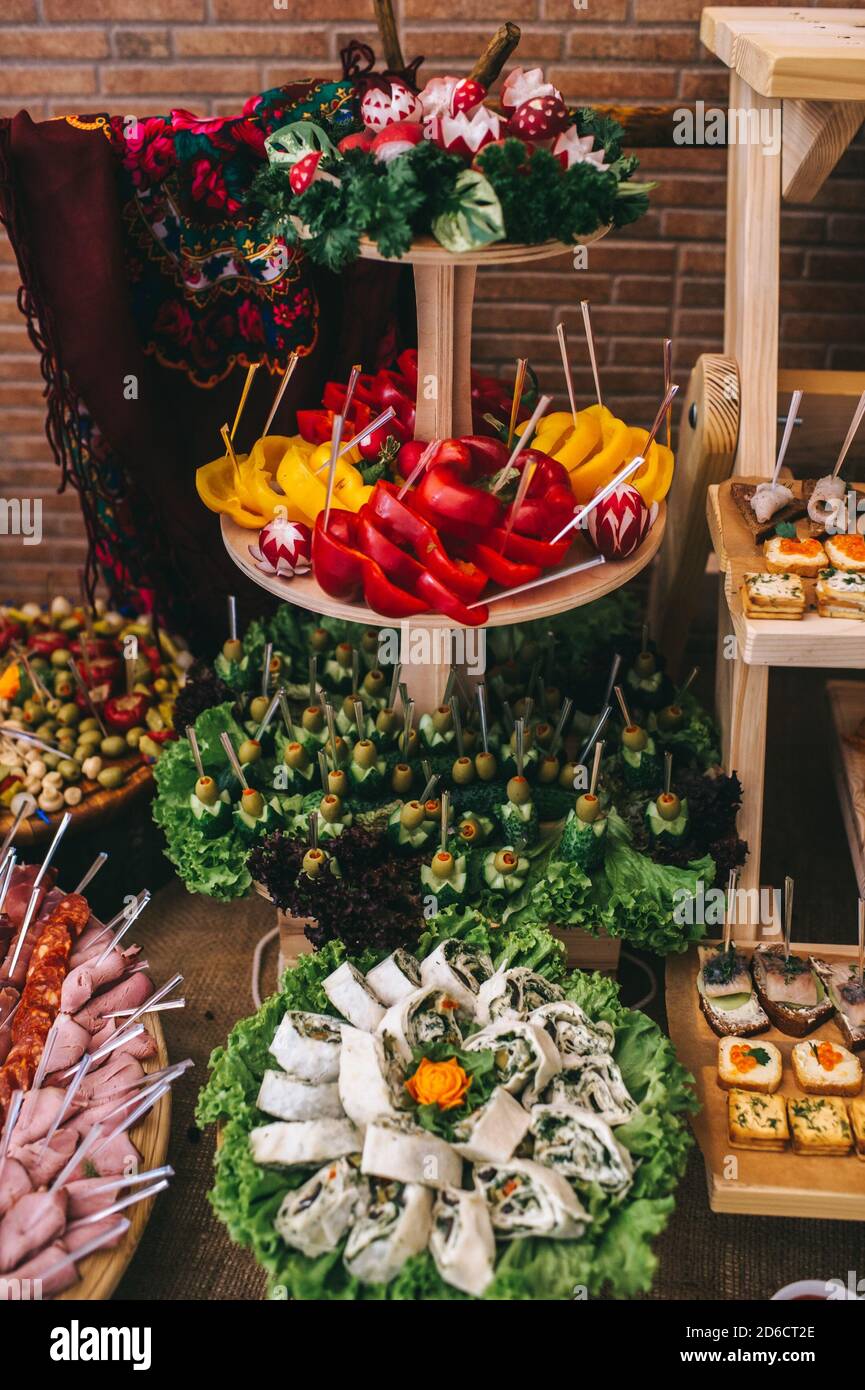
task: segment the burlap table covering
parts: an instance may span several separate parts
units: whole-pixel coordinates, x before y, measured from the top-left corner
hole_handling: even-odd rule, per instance
[[[117,1292],[118,1299],[259,1299],[264,1293],[264,1278],[249,1253],[233,1245],[213,1214],[206,1195],[211,1183],[214,1137],[211,1130],[200,1135],[194,1126],[195,1097],[205,1078],[208,1055],[225,1038],[235,1020],[251,1013],[250,972],[254,945],[275,923],[275,909],[257,899],[230,907],[191,897],[176,883],[158,893],[137,930],[158,981],[182,970],[187,1009],[162,1014],[171,1060],[192,1056],[196,1067],[176,1085],[169,1160],[177,1171],[168,1191],[159,1197],[137,1252]],[[856,1224],[720,1216],[709,1212],[701,1157],[695,1153],[680,1187],[676,1211],[657,1247],[661,1262],[651,1297],[658,1299],[764,1299],[785,1283],[801,1277],[846,1277],[849,1269],[865,1279],[865,1230]],[[265,990],[276,977],[276,945],[264,959]],[[624,967],[626,993],[634,998],[642,985]]]

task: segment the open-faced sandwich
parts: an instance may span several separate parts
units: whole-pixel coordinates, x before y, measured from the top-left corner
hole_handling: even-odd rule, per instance
[[[726,951],[721,944],[698,948],[700,966],[697,981],[701,1007],[710,1027],[718,1036],[736,1038],[748,1037],[761,1032],[769,1027],[769,1019],[756,997],[747,956],[737,950],[732,942]]]
[[[717,1084],[725,1090],[739,1089],[767,1094],[776,1092],[781,1084],[783,1067],[782,1055],[778,1047],[769,1042],[750,1043],[744,1038],[733,1036],[719,1039]]]
[[[853,1144],[853,1136],[845,1102],[840,1097],[829,1095],[792,1097],[787,1100],[788,1116],[794,1151],[802,1155],[819,1157],[842,1156],[849,1154]]]
[[[729,1092],[728,1103],[728,1122],[729,1140],[731,1147],[768,1152],[783,1151],[789,1138],[787,1110],[784,1098],[778,1095],[757,1093],[740,1089],[734,1089]]]
[[[831,1003],[835,1010],[835,1021],[848,1047],[854,1051],[865,1049],[865,983],[859,973],[857,964],[852,961],[830,963],[818,958],[811,958],[814,968],[824,985]]]
[[[760,619],[798,620],[805,616],[805,592],[800,578],[792,572],[786,571],[782,573],[766,572],[747,573],[740,589],[742,605],[746,617]]]
[[[828,537],[825,543],[825,550],[830,564],[835,568],[843,571],[865,573],[865,536],[847,533]]]
[[[814,578],[827,564],[827,552],[819,541],[813,538],[801,538],[774,535],[764,542],[763,549],[766,568],[769,572],[777,574],[793,574]]]
[[[853,1097],[858,1094],[862,1087],[863,1073],[860,1061],[852,1052],[825,1039],[813,1039],[796,1043],[792,1050],[791,1059],[796,1080],[801,1089],[809,1094]]]
[[[837,618],[848,618],[865,622],[865,573],[836,569],[828,569],[821,572],[817,582],[816,591],[819,614],[824,617]]]
[[[756,992],[763,1009],[774,1026],[786,1034],[797,1037],[804,1037],[831,1017],[833,1006],[826,988],[809,959],[785,952],[783,946],[758,946],[752,957],[752,970]]]
[[[849,1116],[853,1134],[856,1155],[860,1160],[865,1161],[865,1098],[858,1098],[851,1101],[848,1108]]]

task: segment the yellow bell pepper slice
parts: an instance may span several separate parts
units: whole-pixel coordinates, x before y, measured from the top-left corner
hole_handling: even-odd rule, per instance
[[[639,492],[649,507],[663,499],[669,491],[672,482],[675,460],[673,452],[664,445],[654,441],[650,447],[644,464],[629,480]],[[635,457],[643,451],[648,435],[648,430],[634,427],[630,431],[630,444],[629,449],[631,457]]]
[[[602,412],[595,406],[588,409],[599,413],[601,426],[602,448],[570,472],[570,480],[576,501],[583,506],[589,500],[598,488],[609,482],[629,457],[630,431],[625,422]]]
[[[334,487],[334,499],[337,505],[347,510],[357,511],[368,500],[372,490],[371,486],[364,485],[360,471],[349,460],[349,454],[337,459]],[[329,442],[319,446],[310,457],[308,466],[313,473],[326,484],[328,473],[327,466],[330,460],[331,448]]]
[[[284,494],[280,500],[288,520],[301,521],[312,527],[319,512],[324,508],[326,501],[326,484],[323,480],[325,475],[315,476],[310,467],[312,457],[292,446],[285,453],[277,468],[277,481]]]
[[[240,525],[249,529],[260,529],[267,518],[259,511],[250,509],[242,494],[241,469],[236,469],[229,456],[222,456],[197,469],[195,477],[196,488],[201,499],[210,510],[228,515]],[[284,500],[277,497],[277,502]]]
[[[541,418],[531,446],[557,459],[569,472],[585,461],[601,445],[601,423],[590,409],[578,412],[576,423],[570,412],[554,412]],[[517,433],[521,435],[527,422],[522,422],[517,428]]]

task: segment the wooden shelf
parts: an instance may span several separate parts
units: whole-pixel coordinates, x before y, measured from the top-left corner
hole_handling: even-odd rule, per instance
[[[724,578],[724,591],[741,659],[748,665],[762,666],[865,669],[865,624],[857,620],[824,618],[812,610],[800,621],[748,619],[743,612],[739,590],[743,573],[763,568],[760,550],[732,501],[729,481],[707,489],[707,519],[712,540]],[[736,482],[759,481],[737,476]]]
[[[832,761],[841,808],[860,896],[865,896],[865,748],[859,749],[849,742],[848,738],[865,720],[865,681],[828,681],[825,686],[832,719],[833,733]]]
[[[703,44],[748,83],[754,91],[766,97],[823,100],[865,100],[865,30],[860,9],[808,7],[800,8],[762,7],[711,7],[703,10],[700,36]]]
[[[365,236],[360,239],[360,254],[362,258],[401,264],[449,266],[493,266],[505,264],[530,262],[573,253],[578,247],[591,244],[606,236],[610,228],[604,227],[570,244],[554,240],[533,244],[498,242],[461,253],[450,252],[431,235],[418,237],[403,257],[384,257],[375,243]]]

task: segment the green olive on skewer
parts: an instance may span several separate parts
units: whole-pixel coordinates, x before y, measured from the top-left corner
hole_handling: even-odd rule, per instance
[[[623,728],[621,738],[623,747],[633,752],[642,752],[648,745],[648,735],[643,728],[635,724],[628,724]]]
[[[368,672],[364,678],[363,685],[363,689],[368,696],[375,698],[379,698],[383,693],[385,686],[385,678],[383,673],[380,668],[374,668]]]
[[[310,645],[313,651],[317,653],[324,653],[330,648],[331,642],[331,638],[326,629],[320,627],[313,630],[310,636]]]
[[[321,707],[317,705],[311,705],[304,709],[301,718],[301,723],[304,730],[309,733],[317,734],[321,732],[324,726],[324,716]]]
[[[454,782],[458,785],[467,785],[474,781],[475,775],[475,766],[471,759],[467,756],[463,755],[455,760],[452,766],[452,777]]]
[[[498,768],[496,757],[491,751],[481,751],[475,755],[475,769],[480,780],[484,782],[492,782],[496,776]]]
[[[264,695],[258,695],[251,700],[249,708],[249,718],[256,724],[261,723],[267,713],[270,702],[268,697]]]
[[[434,876],[440,879],[448,879],[453,876],[455,865],[454,857],[447,851],[443,850],[439,850],[433,857],[431,864],[431,869]]]
[[[257,762],[261,757],[262,753],[261,744],[257,740],[249,738],[242,741],[238,749],[237,755],[241,765],[251,764]]]
[[[209,806],[215,804],[219,795],[218,787],[215,781],[212,777],[205,775],[198,778],[195,785],[195,795],[203,804]]]
[[[502,849],[497,851],[494,857],[493,863],[497,872],[506,875],[513,873],[518,867],[519,860],[517,855],[510,849]]]
[[[349,787],[348,779],[344,770],[339,768],[329,770],[327,776],[328,788],[328,792],[341,799],[344,799],[348,793]]]
[[[388,735],[395,733],[400,726],[400,720],[395,710],[391,708],[385,708],[378,711],[376,716],[375,725],[377,731],[383,734]]]
[[[264,809],[264,801],[260,792],[253,788],[246,788],[242,791],[241,798],[241,810],[253,819],[257,819],[261,816]]]
[[[342,799],[337,795],[330,792],[322,798],[319,807],[319,814],[323,820],[330,824],[336,822],[340,817],[342,809]]]
[[[539,782],[544,785],[549,785],[557,781],[560,771],[558,758],[553,753],[547,753],[542,759],[539,764],[537,774]]]
[[[361,739],[355,745],[352,751],[352,760],[357,767],[365,769],[373,766],[377,759],[377,749],[370,739]]]
[[[310,760],[308,753],[302,744],[298,742],[291,742],[286,746],[284,757],[286,765],[293,769],[304,770],[309,766]]]
[[[590,824],[594,823],[601,815],[601,805],[598,796],[592,792],[586,792],[579,797],[576,804],[576,813],[579,819],[585,823]]]
[[[327,857],[324,851],[317,847],[308,849],[305,854],[302,863],[303,871],[311,878],[317,877],[327,862]]]
[[[509,779],[507,786],[507,794],[509,801],[516,805],[525,805],[531,800],[531,788],[526,778],[520,774]]]
[[[405,829],[410,831],[419,828],[426,819],[424,808],[418,800],[405,802],[400,811],[400,823]]]
[[[233,663],[239,662],[243,656],[243,649],[241,641],[236,638],[229,638],[223,643],[222,650],[222,654],[226,661]]]
[[[391,788],[397,795],[403,795],[411,789],[413,782],[413,775],[412,770],[408,764],[404,763],[399,763],[394,766],[391,778]]]

